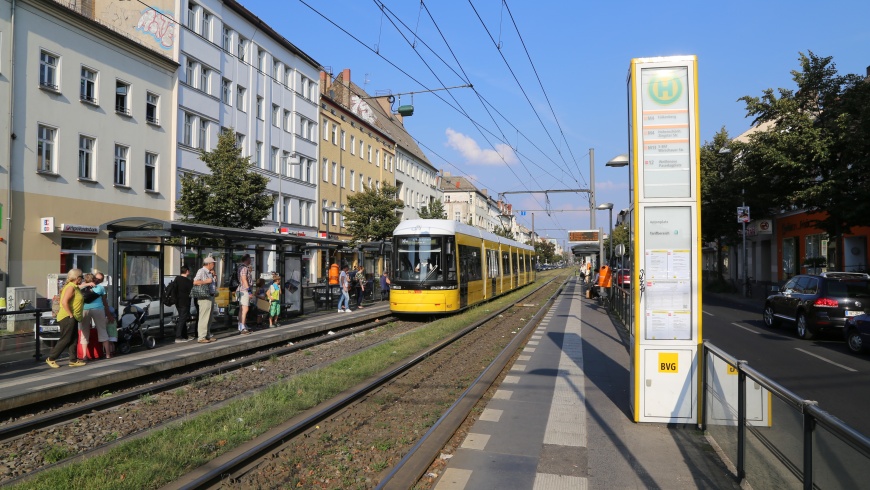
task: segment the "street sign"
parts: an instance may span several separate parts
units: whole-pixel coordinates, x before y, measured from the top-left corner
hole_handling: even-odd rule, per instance
[[[746,206],[737,207],[737,223],[750,223],[750,207]]]

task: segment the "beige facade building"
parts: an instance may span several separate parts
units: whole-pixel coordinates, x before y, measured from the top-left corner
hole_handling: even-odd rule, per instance
[[[3,51],[0,61],[0,99],[9,110],[3,112],[0,128],[12,138],[0,144],[0,202],[3,206],[0,251],[0,263],[7,286],[36,286],[39,297],[46,294],[47,275],[75,269],[106,269],[107,243],[98,226],[115,218],[136,216],[169,219],[174,165],[174,87],[178,64],[171,59],[177,28],[163,13],[171,14],[171,2],[148,2],[169,5],[162,11],[141,5],[131,9],[126,3],[96,0],[81,2],[57,2],[49,0],[17,0],[14,5],[8,0],[0,0],[0,35]],[[111,9],[130,9],[122,22]]]

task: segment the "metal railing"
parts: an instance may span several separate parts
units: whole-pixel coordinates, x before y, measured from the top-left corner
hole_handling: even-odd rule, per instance
[[[51,308],[27,308],[22,310],[10,311],[0,311],[0,321],[5,322],[7,317],[13,315],[32,315],[34,318],[34,354],[33,356],[36,362],[42,361],[41,346],[41,335],[43,328],[40,321],[43,312],[51,312]]]
[[[738,478],[758,488],[850,489],[864,487],[870,479],[870,439],[819,407],[815,401],[804,399],[709,342],[703,342],[703,381],[701,425],[735,464]]]

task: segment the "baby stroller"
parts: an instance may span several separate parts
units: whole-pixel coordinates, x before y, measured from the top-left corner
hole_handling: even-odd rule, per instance
[[[132,299],[124,309],[119,320],[117,351],[122,354],[128,354],[132,347],[144,345],[148,349],[153,349],[156,345],[156,340],[153,336],[147,335],[143,332],[144,321],[152,301],[152,297],[145,295],[140,295]]]

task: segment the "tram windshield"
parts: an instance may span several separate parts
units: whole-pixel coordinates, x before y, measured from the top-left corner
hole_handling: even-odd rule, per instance
[[[421,283],[428,282],[443,282],[444,274],[442,267],[442,237],[397,237],[397,270],[394,278],[400,280],[408,280]]]

